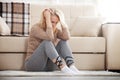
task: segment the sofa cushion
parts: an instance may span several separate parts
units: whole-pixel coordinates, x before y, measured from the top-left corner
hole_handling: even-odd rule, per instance
[[[103,37],[71,37],[71,38],[68,43],[69,43],[70,46],[72,50],[72,52],[105,52],[105,38]]]
[[[105,38],[103,37],[71,37],[69,41],[68,42],[72,50],[72,52],[105,52]],[[26,52],[27,47],[27,43],[28,37],[15,37],[9,36],[11,37],[0,37],[0,52]]]
[[[1,35],[0,40],[0,52],[26,52],[27,44],[28,37],[17,37],[11,36],[5,37],[7,36],[3,37]]]
[[[99,32],[101,28],[102,20],[102,18],[98,17],[78,17],[75,21],[72,26],[71,33],[72,36],[82,36],[93,37],[97,37]]]
[[[30,7],[29,3],[24,3],[20,2],[22,3],[16,2],[10,2],[12,3],[8,2],[0,2],[0,6],[1,4],[0,9],[0,13],[1,15],[9,26],[11,30],[11,34],[14,34],[27,35],[29,34],[29,22],[30,24],[29,19],[29,14],[30,16],[29,11],[30,13],[29,5]]]
[[[9,27],[3,19],[4,18],[0,17],[0,35],[10,35],[10,28]]]

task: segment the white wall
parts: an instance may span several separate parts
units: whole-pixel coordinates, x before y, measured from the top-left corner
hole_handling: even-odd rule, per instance
[[[40,4],[76,4],[74,5],[79,4],[97,4],[98,0],[0,0],[0,2],[22,2],[31,3],[35,4],[33,3],[37,4],[35,3]]]
[[[110,21],[120,21],[120,10],[119,12],[120,4],[120,0],[0,0],[0,2],[22,2],[36,4],[50,4],[48,5],[52,4],[50,5],[57,4],[63,4],[61,5],[68,4],[76,5],[83,4],[91,4],[96,6],[96,9],[99,14],[100,12],[100,15],[107,18],[109,22]]]
[[[119,11],[120,5],[120,0],[105,0],[97,2],[99,3],[99,8],[98,8],[101,15],[101,16],[106,17],[108,23],[109,22],[120,22],[120,9]]]

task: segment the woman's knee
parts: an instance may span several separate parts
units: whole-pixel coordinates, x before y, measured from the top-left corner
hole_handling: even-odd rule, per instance
[[[48,40],[43,40],[42,43],[47,44],[52,43],[52,41]]]
[[[55,45],[51,42],[53,41],[47,40],[45,40],[41,43],[45,46],[44,47],[54,46]]]
[[[67,44],[67,41],[65,40],[60,40],[60,42],[58,43],[63,44]]]

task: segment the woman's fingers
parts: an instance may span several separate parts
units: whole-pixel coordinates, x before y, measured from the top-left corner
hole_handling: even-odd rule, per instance
[[[49,8],[50,13],[53,14],[54,14],[54,13],[53,9]]]

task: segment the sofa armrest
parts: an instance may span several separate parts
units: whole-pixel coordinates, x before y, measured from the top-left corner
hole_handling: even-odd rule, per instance
[[[106,23],[108,24],[104,24],[102,28],[103,32],[103,36],[105,37],[107,43],[106,44],[106,57],[107,61],[106,59],[107,65],[107,69],[111,70],[109,69],[114,70],[118,70],[119,69],[120,71],[120,57],[119,59],[120,55],[120,23]]]
[[[120,31],[120,23],[105,23],[104,25],[103,23],[102,29],[103,35],[106,39],[110,37],[108,36],[117,37],[118,37],[120,33],[119,29]],[[118,35],[116,35],[117,32]]]

